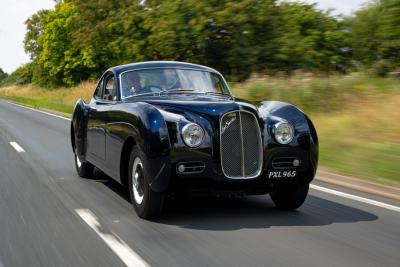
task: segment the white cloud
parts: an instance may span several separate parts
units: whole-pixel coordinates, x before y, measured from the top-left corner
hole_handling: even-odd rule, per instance
[[[21,65],[29,61],[29,56],[25,54],[23,47],[23,41],[26,29],[24,21],[39,10],[44,9],[50,9],[54,7],[55,2],[52,0],[1,0],[0,31],[0,68],[9,73],[11,72]]]

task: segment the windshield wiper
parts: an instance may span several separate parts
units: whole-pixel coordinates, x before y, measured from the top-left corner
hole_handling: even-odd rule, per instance
[[[175,89],[167,90],[160,91],[160,95],[164,94],[177,93],[182,93],[180,92],[187,93],[192,93],[197,94],[200,92],[195,92],[195,90],[191,89],[184,89],[179,88]]]
[[[147,93],[143,93],[139,94],[131,95],[127,97],[125,97],[125,99],[130,98],[145,96],[150,96],[148,95],[154,96],[158,96],[161,94],[158,92],[149,92]]]
[[[197,92],[193,89],[180,89],[176,88],[178,89],[164,90],[163,90],[159,92],[150,92],[132,95],[125,98],[125,99],[130,98],[132,98],[144,96],[158,96],[170,94],[189,93],[194,94],[207,95],[211,95],[228,97],[231,99],[233,99],[233,97],[229,94],[218,92],[209,91],[205,92]]]

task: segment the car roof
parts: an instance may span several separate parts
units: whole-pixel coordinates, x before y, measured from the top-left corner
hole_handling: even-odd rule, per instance
[[[204,66],[196,64],[189,63],[176,61],[147,61],[145,62],[141,62],[122,65],[116,66],[108,69],[108,71],[111,71],[118,75],[121,73],[128,71],[135,70],[143,69],[162,68],[179,68],[194,69],[203,71],[207,71],[217,73],[219,74],[219,72],[211,68]]]

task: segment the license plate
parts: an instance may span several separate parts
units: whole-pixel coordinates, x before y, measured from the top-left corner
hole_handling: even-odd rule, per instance
[[[272,179],[279,178],[291,178],[296,177],[297,173],[296,171],[269,171],[268,174],[268,178]]]

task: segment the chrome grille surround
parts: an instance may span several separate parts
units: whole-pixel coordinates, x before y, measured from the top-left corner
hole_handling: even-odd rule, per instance
[[[257,118],[252,112],[241,110],[228,112],[221,116],[220,121],[220,155],[222,172],[227,178],[234,179],[249,179],[257,177],[260,175],[262,169],[263,159],[263,148],[260,127]]]

